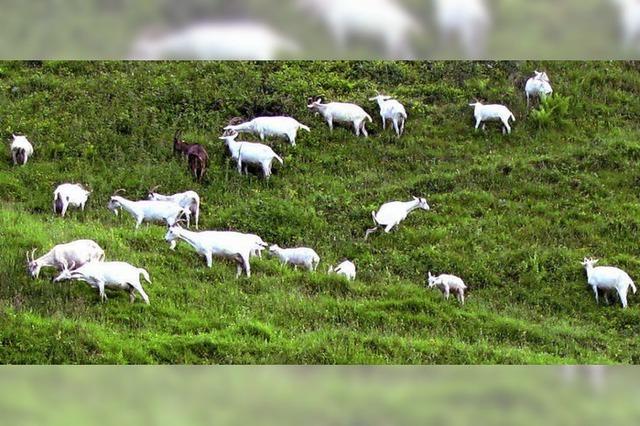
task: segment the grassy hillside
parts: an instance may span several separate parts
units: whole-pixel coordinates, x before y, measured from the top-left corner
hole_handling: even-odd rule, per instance
[[[637,363],[640,359],[640,295],[630,296],[630,308],[596,305],[579,262],[587,254],[624,268],[640,283],[640,260],[635,236],[640,226],[638,194],[640,147],[640,69],[635,63],[396,63],[374,62],[191,63],[110,63],[50,62],[42,63],[0,63],[0,133],[5,141],[13,131],[27,134],[38,152],[26,168],[12,167],[6,142],[0,173],[0,363]],[[312,245],[322,258],[319,274],[296,272],[269,258],[253,262],[253,277],[234,280],[235,266],[218,261],[210,271],[186,244],[172,253],[163,239],[165,229],[155,225],[134,232],[130,216],[115,217],[105,207],[111,192],[124,187],[130,197],[143,197],[152,185],[162,185],[165,193],[192,188],[203,196],[202,228],[250,231],[280,246]],[[51,284],[51,269],[35,282],[26,276],[24,253],[36,246],[42,253],[56,243],[90,237],[104,247],[110,260],[125,260],[149,270],[154,283],[146,286],[152,305],[130,304],[125,292],[110,292],[106,305],[84,283]],[[312,127],[312,134],[301,133],[296,149],[278,141],[269,142],[286,161],[269,181],[238,176],[217,138],[229,117],[287,113]],[[406,104],[410,117],[405,138],[398,141],[375,120],[369,140],[355,138],[346,128],[329,133],[325,124],[305,110],[308,95],[359,102],[377,119],[376,104],[367,100],[377,90],[394,94]],[[413,213],[395,232],[362,241],[373,211],[386,200],[407,199],[412,195],[426,196],[433,210]],[[184,130],[186,139],[207,145],[212,161],[206,183],[193,184],[185,163],[171,156],[170,138],[177,127]],[[513,135],[504,138],[496,125],[475,134],[469,101],[476,97],[509,105],[517,117]],[[94,190],[86,213],[72,212],[66,220],[51,216],[52,188],[64,181],[82,181]],[[546,68],[559,95],[539,112],[527,113],[522,86],[534,68]],[[456,273],[471,287],[464,308],[424,286],[428,271]],[[353,284],[323,272],[341,258],[354,259],[359,277]]]

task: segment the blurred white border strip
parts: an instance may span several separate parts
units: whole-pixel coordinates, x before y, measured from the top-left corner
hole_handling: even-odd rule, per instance
[[[523,367],[501,366],[473,367],[298,367],[294,366],[177,367],[16,367],[0,367],[0,407],[4,424],[65,424],[142,424],[297,425],[482,424],[530,425],[559,424],[601,425],[606,424],[638,424],[640,413],[637,395],[640,372],[637,367]]]
[[[2,0],[0,18],[0,59],[338,59],[611,59],[631,59],[640,57],[640,2],[636,0],[262,0],[150,0],[139,2],[120,0],[42,0],[35,2],[19,0]]]

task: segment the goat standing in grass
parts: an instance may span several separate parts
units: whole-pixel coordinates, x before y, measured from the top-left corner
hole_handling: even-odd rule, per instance
[[[148,200],[155,201],[170,201],[190,210],[191,214],[194,218],[196,230],[199,228],[200,202],[200,196],[194,191],[188,191],[171,195],[164,195],[154,192],[161,186],[157,186],[149,190],[148,195]]]
[[[372,122],[371,116],[364,111],[360,106],[352,103],[345,103],[333,102],[326,104],[322,104],[322,97],[308,105],[308,109],[312,112],[320,114],[326,121],[331,131],[333,131],[334,123],[351,123],[354,127],[356,137],[362,133],[364,137],[368,137],[368,133],[366,129],[366,121]]]
[[[53,267],[60,271],[64,269],[66,265],[72,264],[78,267],[92,261],[105,261],[105,252],[97,243],[91,240],[77,240],[72,242],[54,246],[51,250],[44,255],[38,258],[34,258],[36,250],[35,247],[31,253],[26,252],[27,268],[29,273],[33,279],[38,278],[40,271],[42,267]]]
[[[119,209],[123,209],[132,215],[136,221],[136,229],[138,229],[143,222],[163,222],[170,226],[176,225],[182,217],[186,217],[188,227],[191,213],[190,208],[185,208],[171,201],[152,201],[148,200],[132,201],[118,195],[117,194],[123,190],[119,190],[111,197],[107,207],[111,211],[117,216]]]
[[[68,268],[66,264],[64,269],[59,276],[54,279],[54,282],[59,282],[65,280],[77,280],[86,282],[92,287],[98,290],[102,302],[106,302],[107,298],[105,288],[121,289],[129,292],[130,302],[133,303],[136,297],[135,292],[137,291],[142,297],[146,304],[149,304],[149,299],[140,282],[140,274],[144,277],[147,282],[151,283],[148,272],[144,269],[136,267],[124,262],[98,262],[92,261],[78,268],[73,264]]]
[[[525,86],[525,91],[527,102],[527,107],[530,107],[530,98],[536,98],[543,99],[547,96],[551,95],[553,92],[548,76],[546,72],[542,72],[534,71],[534,76],[528,79]]]
[[[292,146],[296,145],[297,132],[302,129],[310,133],[310,128],[300,123],[296,120],[290,117],[280,116],[275,117],[259,117],[247,122],[235,124],[230,124],[223,129],[229,131],[235,131],[239,133],[250,133],[259,137],[264,142],[267,137],[273,137],[286,138]]]
[[[383,130],[386,130],[386,124],[388,120],[392,121],[396,134],[399,138],[404,133],[405,123],[407,118],[407,114],[404,106],[398,101],[392,98],[391,96],[378,95],[375,97],[369,99],[372,101],[377,101],[380,108],[380,114],[382,121]]]
[[[365,240],[368,239],[369,235],[377,231],[380,227],[384,228],[385,233],[389,233],[392,229],[405,219],[410,212],[417,209],[430,210],[430,207],[424,198],[413,197],[413,201],[404,202],[396,201],[387,203],[381,206],[377,213],[372,211],[373,220],[376,226],[366,231]]]
[[[428,284],[429,288],[437,287],[443,294],[446,300],[449,300],[450,293],[454,293],[461,304],[464,305],[464,293],[467,288],[462,279],[454,275],[445,274],[435,277],[429,271],[428,276]]]
[[[279,247],[278,245],[272,245],[269,249],[270,253],[278,257],[283,265],[288,264],[293,265],[296,270],[298,266],[303,267],[309,271],[315,271],[320,261],[320,257],[313,249],[304,247],[284,249]]]
[[[28,140],[25,136],[12,135],[13,140],[12,141],[10,148],[14,165],[19,165],[23,166],[27,164],[29,157],[33,155],[34,151],[32,144]]]
[[[79,207],[83,212],[90,193],[84,187],[78,184],[72,184],[66,183],[58,186],[54,191],[53,210],[55,214],[59,214],[63,217],[65,217],[68,207]]]
[[[615,267],[605,266],[593,267],[599,260],[584,258],[581,264],[585,269],[587,274],[588,284],[592,287],[597,304],[598,302],[598,290],[603,290],[606,302],[608,302],[608,291],[617,291],[623,308],[628,308],[627,297],[629,287],[632,288],[633,293],[636,293],[636,288],[632,280],[627,273],[620,269]]]
[[[238,132],[231,130],[227,130],[224,136],[220,137],[221,140],[225,141],[226,145],[230,152],[232,157],[237,163],[238,173],[243,174],[246,170],[247,165],[257,165],[261,167],[264,176],[267,180],[272,174],[272,167],[274,160],[280,162],[283,166],[283,159],[274,152],[271,147],[263,144],[251,142],[237,141]]]
[[[485,121],[501,121],[502,125],[502,134],[511,133],[511,127],[508,120],[513,119],[515,122],[515,117],[511,111],[506,106],[495,104],[485,105],[478,101],[469,104],[469,106],[474,107],[474,116],[476,121],[475,128],[477,131],[481,124],[484,131],[485,129]]]
[[[189,144],[182,140],[180,130],[175,132],[173,144],[173,152],[182,156],[187,156],[189,167],[194,177],[197,181],[201,182],[207,170],[209,159],[206,149],[201,144]]]

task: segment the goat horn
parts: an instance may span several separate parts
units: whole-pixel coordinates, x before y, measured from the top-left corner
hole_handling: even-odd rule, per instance
[[[155,186],[148,191],[152,193],[154,192],[161,187],[161,185],[157,185]]]
[[[120,193],[126,193],[126,190],[124,189],[119,189],[115,191],[113,195],[115,196],[116,195]]]
[[[31,261],[34,261],[35,259],[35,254],[37,250],[37,248],[34,248],[31,253]]]

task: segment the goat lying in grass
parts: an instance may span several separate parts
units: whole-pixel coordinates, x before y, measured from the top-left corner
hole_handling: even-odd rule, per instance
[[[443,294],[446,300],[448,300],[451,292],[452,293],[456,294],[458,301],[464,306],[464,293],[467,288],[462,279],[454,275],[443,274],[439,276],[433,276],[430,271],[428,274],[428,284],[429,288],[437,287]]]
[[[92,261],[104,261],[105,257],[105,252],[97,243],[91,240],[77,240],[72,242],[54,246],[51,250],[44,255],[36,259],[34,257],[36,249],[33,249],[31,253],[26,254],[28,271],[33,279],[38,278],[41,268],[46,267],[53,267],[60,271],[64,269],[66,265],[72,264],[78,267]]]
[[[142,297],[146,304],[149,304],[149,299],[140,282],[140,274],[144,277],[147,282],[151,283],[148,272],[144,269],[136,267],[124,262],[100,262],[92,261],[76,269],[73,263],[70,268],[66,266],[60,275],[54,279],[54,282],[59,282],[65,280],[77,280],[86,282],[92,287],[98,290],[101,301],[105,302],[107,299],[105,288],[121,289],[129,292],[131,304],[135,301],[135,292],[137,291]]]
[[[413,201],[404,202],[396,201],[387,203],[381,206],[377,213],[372,211],[373,220],[376,226],[367,230],[365,236],[365,240],[368,239],[369,235],[377,231],[380,227],[384,227],[385,234],[390,232],[390,231],[407,217],[410,212],[419,208],[428,211],[430,207],[424,198],[413,197]]]
[[[599,259],[592,259],[584,258],[581,264],[585,269],[587,274],[588,284],[592,287],[597,304],[598,302],[598,290],[604,290],[606,300],[608,291],[617,291],[623,308],[628,308],[627,297],[629,287],[632,288],[633,293],[636,293],[636,288],[632,280],[626,272],[618,268],[606,266],[594,267]]]

